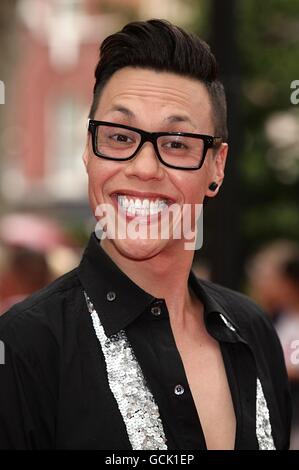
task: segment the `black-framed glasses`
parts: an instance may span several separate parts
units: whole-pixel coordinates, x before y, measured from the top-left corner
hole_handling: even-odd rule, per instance
[[[133,127],[104,121],[90,120],[88,128],[92,136],[93,153],[100,158],[117,161],[127,161],[133,159],[145,142],[152,142],[159,161],[168,167],[177,169],[188,170],[197,170],[201,168],[204,162],[205,157],[209,148],[214,148],[220,145],[222,141],[222,137],[214,137],[209,135],[180,132],[149,132]]]

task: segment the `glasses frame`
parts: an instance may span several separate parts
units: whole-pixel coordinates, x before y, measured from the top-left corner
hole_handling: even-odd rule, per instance
[[[151,142],[154,148],[157,157],[160,162],[167,167],[182,170],[199,170],[203,165],[207,152],[210,148],[214,148],[222,143],[223,139],[220,137],[214,137],[209,135],[183,132],[149,132],[133,127],[121,124],[89,119],[88,124],[88,130],[91,134],[92,138],[92,147],[95,155],[100,158],[116,161],[127,161],[133,159],[142,147],[145,142]],[[159,152],[157,143],[157,139],[163,136],[182,136],[196,138],[204,141],[204,145],[203,154],[199,162],[198,166],[190,167],[175,166],[164,161]],[[133,131],[139,134],[141,138],[139,145],[130,157],[122,158],[117,158],[105,156],[97,151],[97,128],[102,125],[112,127],[117,127]]]

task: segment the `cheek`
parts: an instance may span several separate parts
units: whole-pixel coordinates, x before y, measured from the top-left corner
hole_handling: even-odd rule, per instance
[[[88,182],[89,202],[93,215],[98,219],[97,215],[98,211],[98,206],[104,203],[107,203],[107,194],[109,194],[109,189],[108,191],[109,184],[115,172],[111,166],[111,162],[102,160],[97,160],[90,162],[88,168]]]
[[[96,198],[98,202],[102,202],[103,197],[105,194],[105,189],[109,182],[117,171],[109,161],[101,160],[92,158],[89,164],[87,169],[88,173],[89,189],[90,197]]]
[[[200,175],[190,172],[190,175],[187,172],[178,178],[177,177],[176,185],[179,189],[183,196],[185,203],[202,203],[204,198],[206,189],[205,174],[203,173]]]

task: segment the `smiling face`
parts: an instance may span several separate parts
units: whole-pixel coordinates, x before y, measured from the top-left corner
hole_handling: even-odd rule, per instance
[[[181,207],[185,204],[202,204],[205,196],[213,197],[218,191],[210,191],[208,187],[213,180],[220,185],[223,179],[228,144],[221,144],[216,153],[211,149],[208,150],[203,166],[200,170],[185,171],[167,167],[158,160],[152,143],[146,142],[135,157],[128,161],[113,161],[100,158],[94,155],[90,136],[83,156],[89,179],[89,195],[91,207],[95,215],[97,206],[104,204],[112,204],[116,211],[122,211],[128,221],[139,217],[140,223],[144,223],[158,211],[162,211],[174,203]],[[94,119],[126,125],[152,132],[185,132],[215,135],[211,105],[206,87],[200,81],[166,72],[157,72],[146,69],[127,67],[116,71],[104,87]],[[177,252],[178,247],[182,246],[182,240],[156,238],[132,239],[128,238],[104,239],[101,244],[108,251],[113,251],[132,259],[140,260],[150,258],[162,252]]]

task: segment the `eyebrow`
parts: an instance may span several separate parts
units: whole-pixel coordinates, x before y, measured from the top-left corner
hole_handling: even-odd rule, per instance
[[[171,123],[186,122],[187,122],[195,129],[197,129],[195,125],[189,117],[189,116],[179,114],[176,114],[168,116],[163,120]],[[110,110],[111,111],[116,111],[121,113],[125,115],[130,118],[135,118],[136,116],[133,111],[123,106],[118,105],[114,105]]]
[[[133,118],[135,117],[135,115],[132,111],[125,107],[123,106],[115,105],[109,110],[113,112],[115,111],[120,112],[124,114],[128,117]]]
[[[171,115],[164,119],[164,121],[166,120],[170,122],[171,123],[184,122],[188,122],[194,128],[196,128],[195,124],[192,121],[188,116],[184,115]]]

